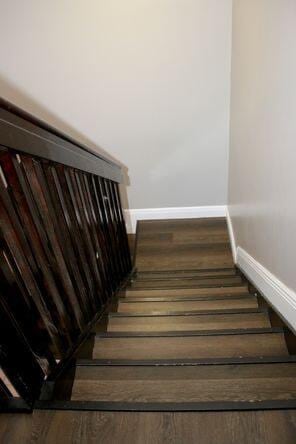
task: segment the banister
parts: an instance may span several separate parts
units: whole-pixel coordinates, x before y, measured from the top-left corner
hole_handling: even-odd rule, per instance
[[[119,192],[119,183],[122,177],[121,166],[93,152],[83,145],[5,101],[0,99],[0,324],[0,366],[20,396],[20,399],[10,395],[9,386],[5,391],[5,399],[0,401],[0,410],[15,405],[23,409],[25,404],[30,409],[40,392],[43,378],[53,378],[72,357],[93,324],[111,302],[114,292],[118,290],[131,271],[131,260]]]
[[[0,97],[0,145],[26,153],[79,169],[111,180],[118,183],[122,182],[122,175],[121,166],[117,163],[95,152],[85,145],[77,141],[60,131],[5,100]]]

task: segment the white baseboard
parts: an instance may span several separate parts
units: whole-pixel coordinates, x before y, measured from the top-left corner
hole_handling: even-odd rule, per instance
[[[235,264],[237,263],[237,250],[235,237],[231,217],[229,212],[229,208],[227,206],[226,211],[226,215],[228,230],[230,241],[233,259]]]
[[[124,210],[126,223],[128,233],[135,233],[136,229],[136,225],[138,220],[150,220],[173,219],[182,219],[214,217],[226,217],[226,206],[223,205],[219,206],[211,206],[189,207],[177,207],[159,208],[137,209]]]
[[[262,265],[258,262],[243,249],[239,246],[237,249],[237,264],[249,279],[255,286],[266,298],[275,309],[287,322],[292,329],[296,332],[296,293],[289,288],[274,275]]]

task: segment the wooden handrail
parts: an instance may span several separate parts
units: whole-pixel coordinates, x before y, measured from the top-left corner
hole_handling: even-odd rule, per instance
[[[49,126],[2,100],[0,104],[0,315],[0,365],[21,397],[17,400],[5,395],[5,402],[0,398],[0,405],[15,402],[25,402],[29,408],[39,395],[43,379],[53,376],[74,353],[94,322],[109,303],[113,295],[131,271],[131,261],[118,186],[121,179],[121,170],[120,166],[100,156]]]
[[[0,98],[0,145],[36,156],[39,156],[49,160],[89,172],[119,183],[122,182],[122,175],[121,166],[107,158],[96,153],[88,147],[76,141],[72,138],[12,104]]]

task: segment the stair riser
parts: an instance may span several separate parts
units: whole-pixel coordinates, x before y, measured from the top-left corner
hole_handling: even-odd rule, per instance
[[[215,287],[237,285],[241,285],[243,280],[239,277],[231,277],[229,278],[221,278],[213,279],[215,278],[203,279],[185,279],[163,280],[153,280],[151,281],[147,280],[143,281],[133,281],[129,284],[131,288],[139,288],[143,289],[148,288],[175,288],[210,287]]]
[[[114,317],[109,319],[108,326],[108,332],[114,332],[118,331],[127,332],[136,332],[143,331],[150,332],[157,331],[162,332],[175,330],[176,331],[210,330],[214,330],[230,328],[266,328],[270,327],[270,322],[268,316],[264,313],[251,313],[249,314],[230,315],[218,316],[197,316],[183,317],[179,316],[173,317],[166,317],[126,318]]]
[[[201,310],[208,310],[235,309],[241,309],[258,308],[258,303],[257,298],[249,297],[251,298],[235,299],[201,301],[167,302],[151,302],[119,303],[117,313],[146,313],[177,312]]]
[[[96,340],[94,345],[93,356],[94,359],[168,359],[206,358],[250,356],[287,356],[288,354],[283,334],[277,333],[269,333],[267,334],[240,335],[226,336],[184,337],[166,338],[101,338]]]
[[[216,270],[195,271],[191,270],[185,271],[177,271],[157,272],[159,273],[153,272],[141,272],[135,273],[134,278],[135,280],[139,281],[159,279],[163,280],[166,279],[194,278],[197,277],[205,278],[206,277],[226,277],[237,276],[237,270],[232,269]]]
[[[230,287],[222,288],[224,287],[210,288],[198,288],[176,289],[150,289],[142,290],[138,289],[122,291],[122,294],[128,297],[153,297],[176,296],[190,296],[206,295],[210,296],[219,295],[233,295],[248,294],[248,286],[238,286],[236,287]]]

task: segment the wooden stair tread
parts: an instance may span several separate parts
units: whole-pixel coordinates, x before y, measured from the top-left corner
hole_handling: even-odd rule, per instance
[[[121,331],[124,332],[141,331],[145,332],[154,331],[160,331],[162,332],[175,330],[176,331],[211,330],[215,330],[235,328],[266,328],[270,327],[270,321],[267,313],[243,313],[241,314],[210,315],[180,316],[171,316],[157,317],[153,316],[149,317],[109,317],[107,330],[111,332]]]
[[[201,300],[188,301],[148,302],[119,302],[117,311],[120,313],[140,313],[144,312],[153,314],[153,313],[185,311],[206,310],[233,309],[239,309],[258,308],[258,301],[256,297],[248,297],[233,299]]]
[[[130,285],[131,288],[139,288],[143,289],[148,288],[187,288],[208,286],[212,287],[219,286],[223,286],[238,285],[242,284],[242,280],[240,276],[232,276],[230,277],[205,278],[183,279],[179,279],[173,280],[169,279],[161,280],[144,280],[146,281],[136,280],[131,282]]]
[[[222,277],[237,276],[237,271],[233,267],[228,269],[206,270],[185,270],[175,271],[167,270],[169,271],[149,272],[137,272],[135,276],[137,280],[161,279],[166,278],[175,279],[189,277],[187,278],[202,277],[212,277],[224,276]]]
[[[125,296],[130,297],[156,297],[173,296],[206,295],[233,295],[248,294],[248,288],[245,284],[240,286],[230,287],[197,288],[175,289],[174,288],[168,289],[145,289],[147,290],[139,289],[127,289],[122,292]]]
[[[250,401],[273,400],[287,400],[296,398],[296,363],[285,363],[283,364],[259,364],[211,366],[183,367],[170,366],[162,367],[153,366],[131,367],[102,367],[87,367],[81,366],[77,367],[71,398],[73,400],[99,401],[136,402],[200,402],[223,401]]]
[[[132,338],[96,338],[93,351],[93,359],[172,359],[228,357],[251,356],[287,356],[288,352],[283,333],[264,333],[266,334],[221,335],[214,336],[170,337],[153,337],[148,339],[144,337]]]

